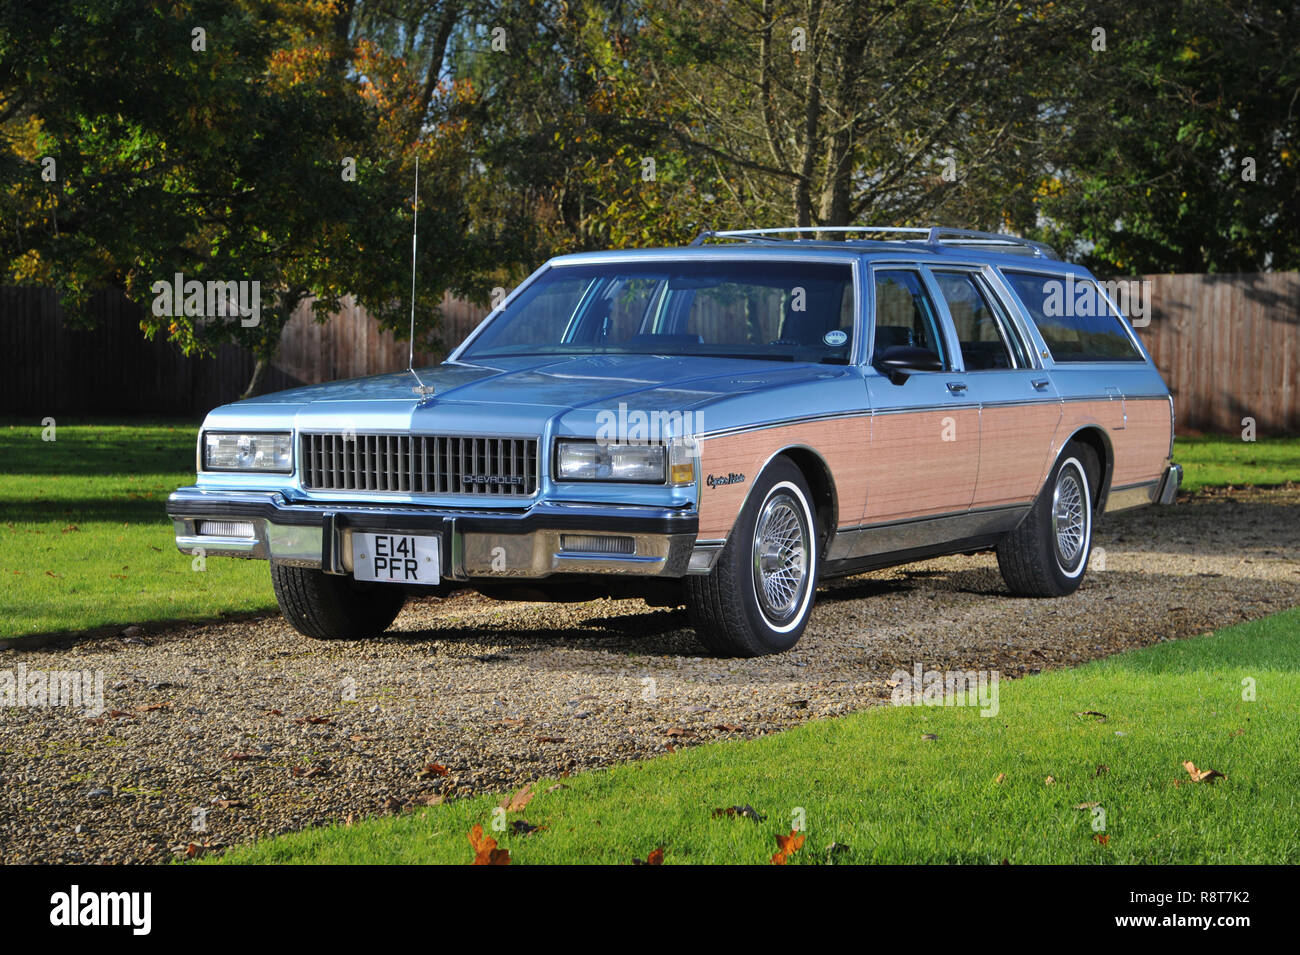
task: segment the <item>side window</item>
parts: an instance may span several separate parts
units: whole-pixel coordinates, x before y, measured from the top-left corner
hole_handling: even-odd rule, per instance
[[[1133,345],[1118,315],[1112,310],[1094,282],[1069,276],[1058,276],[1003,270],[1003,274],[1026,307],[1056,362],[1143,361],[1142,355]]]
[[[934,306],[924,287],[919,273],[908,270],[880,270],[875,272],[875,354],[879,355],[884,349],[894,346],[912,346],[930,351],[948,366]]]
[[[959,341],[966,371],[975,371],[1030,366],[1024,347],[1008,324],[1005,315],[995,308],[983,285],[973,273],[935,271],[934,276],[949,310]]]

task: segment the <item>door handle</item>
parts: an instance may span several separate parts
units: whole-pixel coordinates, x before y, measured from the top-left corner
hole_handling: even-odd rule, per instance
[[[1046,378],[1031,379],[1031,383],[1035,389],[1041,391],[1046,389],[1050,385],[1050,380]]]
[[[966,384],[963,382],[956,381],[952,382],[947,382],[947,387],[950,392],[954,394],[959,394],[965,392],[967,388]]]

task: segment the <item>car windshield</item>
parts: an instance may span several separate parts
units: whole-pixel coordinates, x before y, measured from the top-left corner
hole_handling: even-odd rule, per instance
[[[596,265],[558,265],[547,270],[483,328],[460,357],[469,360],[543,354],[644,354],[846,363],[851,355],[854,305],[852,269],[849,264],[772,260],[731,262],[711,261],[620,262]]]

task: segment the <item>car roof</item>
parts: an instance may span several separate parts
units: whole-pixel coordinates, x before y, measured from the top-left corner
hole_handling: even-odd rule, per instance
[[[755,242],[732,242],[725,244],[600,251],[573,253],[555,257],[548,264],[554,266],[589,265],[693,259],[714,260],[741,259],[859,261],[865,264],[882,263],[918,263],[930,265],[987,265],[1038,272],[1090,275],[1085,267],[1025,251],[996,251],[985,247],[958,245],[936,245],[918,241],[835,241],[804,239]]]

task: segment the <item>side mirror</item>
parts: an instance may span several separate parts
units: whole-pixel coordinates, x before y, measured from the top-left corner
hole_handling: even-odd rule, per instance
[[[874,357],[873,364],[893,381],[899,383],[911,374],[945,370],[942,360],[929,350],[913,346],[895,345],[886,348]]]

